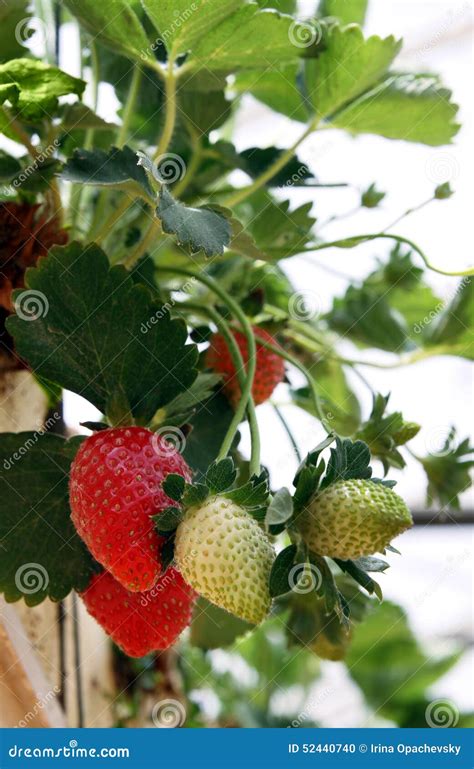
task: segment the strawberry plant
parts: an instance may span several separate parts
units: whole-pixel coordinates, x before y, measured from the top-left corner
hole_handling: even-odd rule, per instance
[[[321,1],[312,18],[300,20],[295,2],[66,0],[56,5],[56,25],[39,19],[46,32],[44,61],[33,56],[19,28],[34,30],[27,1],[1,11],[0,130],[6,140],[0,157],[0,377],[23,374],[44,403],[42,418],[26,432],[9,424],[0,435],[0,589],[7,601],[37,606],[47,598],[60,602],[73,591],[124,654],[135,657],[171,648],[190,624],[190,638],[210,632],[201,616],[218,610],[226,644],[268,619],[282,627],[288,648],[305,647],[322,659],[341,660],[350,652],[354,631],[381,590],[372,574],[386,570],[393,540],[412,525],[412,515],[387,475],[404,469],[410,453],[426,472],[428,500],[452,515],[469,483],[471,447],[451,432],[442,451],[415,457],[408,444],[420,430],[416,415],[390,411],[389,397],[371,387],[367,349],[391,354],[389,366],[408,365],[433,356],[472,358],[473,269],[452,272],[436,266],[420,244],[387,228],[326,239],[312,205],[343,179],[321,179],[297,154],[307,138],[323,131],[370,134],[392,140],[435,146],[449,144],[457,134],[456,105],[436,74],[401,72],[396,60],[402,44],[392,36],[367,35],[363,28],[366,2]],[[329,253],[335,265],[340,252],[369,243],[385,254],[363,281],[353,279],[323,314],[310,308],[311,289],[289,279],[291,257]],[[233,140],[234,120],[249,94],[267,109],[299,125],[292,145],[238,148]],[[261,451],[259,408],[271,403],[292,441],[287,463],[298,465],[292,489],[282,487]],[[67,390],[80,396],[103,415],[95,422],[84,420],[80,436],[43,427]],[[297,431],[276,405],[276,387],[294,407],[311,416],[314,449],[302,458]],[[81,38],[80,78],[64,71],[64,26],[74,26]],[[386,195],[370,180],[361,178],[360,209],[377,210]],[[429,270],[453,278],[452,300],[442,303],[429,283]],[[106,83],[119,103],[116,123],[101,118],[101,88]],[[364,415],[354,374],[372,391],[373,411]],[[445,182],[432,191],[433,207],[453,193]],[[240,432],[248,428],[251,446],[248,459],[238,448]],[[14,396],[7,392],[2,409],[10,411]],[[32,403],[27,395],[19,407],[27,415]],[[297,187],[299,206],[289,199]]]

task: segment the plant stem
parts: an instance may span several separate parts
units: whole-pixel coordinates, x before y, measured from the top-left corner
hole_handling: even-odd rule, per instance
[[[176,76],[174,70],[174,62],[171,58],[168,62],[168,67],[166,73],[165,87],[166,105],[166,109],[165,120],[162,133],[156,150],[153,157],[155,161],[166,152],[171,141],[175,127],[176,115]]]
[[[101,244],[106,239],[115,223],[118,221],[133,203],[126,193],[121,201],[110,215],[97,233],[93,238],[96,243]]]
[[[242,355],[229,326],[220,313],[212,307],[203,307],[197,304],[186,302],[181,305],[182,308],[189,309],[202,314],[211,318],[226,341],[234,366],[241,390],[242,392],[245,384],[245,366]],[[252,395],[250,395],[247,407],[251,441],[250,474],[251,475],[260,473],[260,437],[257,418],[256,417],[255,406]]]
[[[302,250],[306,253],[310,253],[332,247],[340,247],[345,248],[354,247],[364,242],[368,242],[377,239],[390,239],[410,246],[422,259],[428,268],[440,274],[450,276],[467,276],[474,275],[474,266],[463,271],[450,272],[437,268],[431,264],[424,252],[411,240],[402,236],[380,232],[378,233],[364,234],[324,243]],[[350,243],[351,241],[356,241],[351,247]]]
[[[296,457],[299,463],[302,461],[302,457],[295,439],[293,434],[287,422],[280,409],[276,404],[272,404],[274,410],[288,437],[293,448]]]
[[[406,210],[404,213],[397,217],[397,218],[384,228],[383,232],[386,232],[405,218],[410,215],[420,210],[433,201],[436,197],[432,196],[430,198],[415,206]]]
[[[301,136],[288,149],[281,153],[277,159],[248,186],[238,190],[224,201],[227,206],[233,206],[241,202],[263,186],[277,174],[288,162],[292,158],[300,144],[316,129],[318,119],[313,119],[309,124]]]
[[[202,159],[202,148],[198,138],[192,142],[193,152],[190,162],[183,177],[173,188],[173,195],[178,198],[189,185],[194,177]]]
[[[314,380],[307,368],[295,357],[288,353],[282,348],[259,338],[259,344],[270,350],[284,359],[296,368],[301,371],[306,378],[312,394],[315,409],[317,416],[327,433],[330,434],[334,431],[326,423],[326,421]]]
[[[159,266],[157,271],[192,277],[205,285],[219,297],[239,321],[246,338],[248,354],[247,375],[245,384],[242,388],[241,396],[232,420],[220,449],[217,460],[224,458],[228,454],[239,425],[243,418],[251,395],[256,365],[256,344],[254,334],[250,323],[240,306],[232,298],[214,279],[207,275],[190,269],[174,267],[163,267]]]
[[[140,67],[135,64],[127,100],[124,109],[122,123],[117,140],[117,146],[121,147],[125,144],[127,137],[131,119],[135,109],[137,99],[139,92],[142,79],[142,71]]]
[[[155,217],[152,221],[148,229],[143,237],[132,251],[130,251],[126,258],[121,262],[127,269],[131,269],[146,252],[148,248],[156,237],[158,236],[161,230],[161,223],[159,219]]]

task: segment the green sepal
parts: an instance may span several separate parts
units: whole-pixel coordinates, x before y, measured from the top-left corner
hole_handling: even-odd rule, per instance
[[[334,561],[342,571],[348,574],[371,595],[374,594],[378,597],[380,601],[383,599],[382,591],[379,584],[372,579],[363,568],[359,568],[360,558],[358,561],[344,560],[333,558]]]
[[[294,564],[297,553],[297,546],[293,544],[280,551],[274,562],[271,571],[269,581],[269,589],[271,597],[274,598],[287,593],[291,590],[289,575]]]
[[[169,567],[173,564],[174,560],[175,539],[173,534],[167,538],[161,547],[160,551],[161,569],[160,576],[164,575]]]
[[[168,534],[176,529],[183,519],[184,515],[184,511],[180,508],[170,506],[160,513],[152,516],[151,517],[155,524],[155,529],[158,534]]]
[[[208,487],[211,494],[218,494],[230,488],[236,480],[237,472],[231,457],[226,457],[218,462],[213,462],[208,469],[205,478],[205,482]]]
[[[181,500],[185,490],[186,484],[184,477],[182,475],[174,473],[170,473],[164,480],[162,483],[162,487],[167,496],[173,500],[178,502]]]
[[[282,524],[288,521],[293,516],[293,500],[289,490],[285,487],[283,487],[274,494],[266,511],[265,522],[267,526]]]

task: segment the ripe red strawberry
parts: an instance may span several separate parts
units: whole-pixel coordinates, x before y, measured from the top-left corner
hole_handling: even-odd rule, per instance
[[[191,587],[186,584],[178,571],[171,567],[158,581],[154,588],[141,594],[129,592],[106,571],[94,576],[88,587],[81,595],[88,611],[122,650],[131,657],[141,657],[155,650],[167,649],[175,643],[179,635],[190,623],[195,594]]]
[[[275,340],[268,332],[258,327],[253,328],[256,339],[256,370],[252,389],[252,393],[255,404],[259,405],[268,399],[277,385],[283,380],[285,371],[283,359],[257,342],[259,337],[269,343],[276,344]],[[241,393],[241,389],[238,382],[234,365],[224,337],[220,334],[214,334],[210,340],[210,345],[206,353],[205,361],[207,366],[224,377],[224,390],[230,401],[234,406],[238,403]],[[248,364],[248,347],[245,335],[237,330],[233,333],[245,364]]]
[[[190,482],[192,473],[181,455],[164,439],[141,427],[122,427],[98,432],[86,439],[79,450],[71,467],[70,482],[70,494],[71,516],[76,529],[94,557],[128,590],[141,592],[151,589],[157,581],[161,570],[160,551],[163,540],[155,531],[151,517],[174,503],[163,491],[161,483],[169,473],[178,473]]]

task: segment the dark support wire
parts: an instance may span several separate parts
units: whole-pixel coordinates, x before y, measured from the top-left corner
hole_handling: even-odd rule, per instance
[[[59,65],[60,57],[60,31],[62,16],[62,11],[60,2],[54,2],[54,9],[55,43],[55,50],[54,52],[56,65]]]
[[[57,611],[57,615],[59,639],[59,665],[60,669],[59,680],[59,687],[58,700],[63,710],[65,711],[66,701],[66,655],[65,632],[65,615],[64,602],[62,601],[58,604]]]
[[[76,686],[76,690],[78,717],[78,728],[84,728],[84,707],[81,666],[80,639],[79,627],[78,604],[77,594],[73,591],[72,596],[72,608],[73,630],[74,662]]]
[[[283,415],[278,407],[273,403],[273,408],[287,435],[290,441],[294,451],[296,458],[300,464],[302,460],[301,454],[298,447],[294,437]]]

